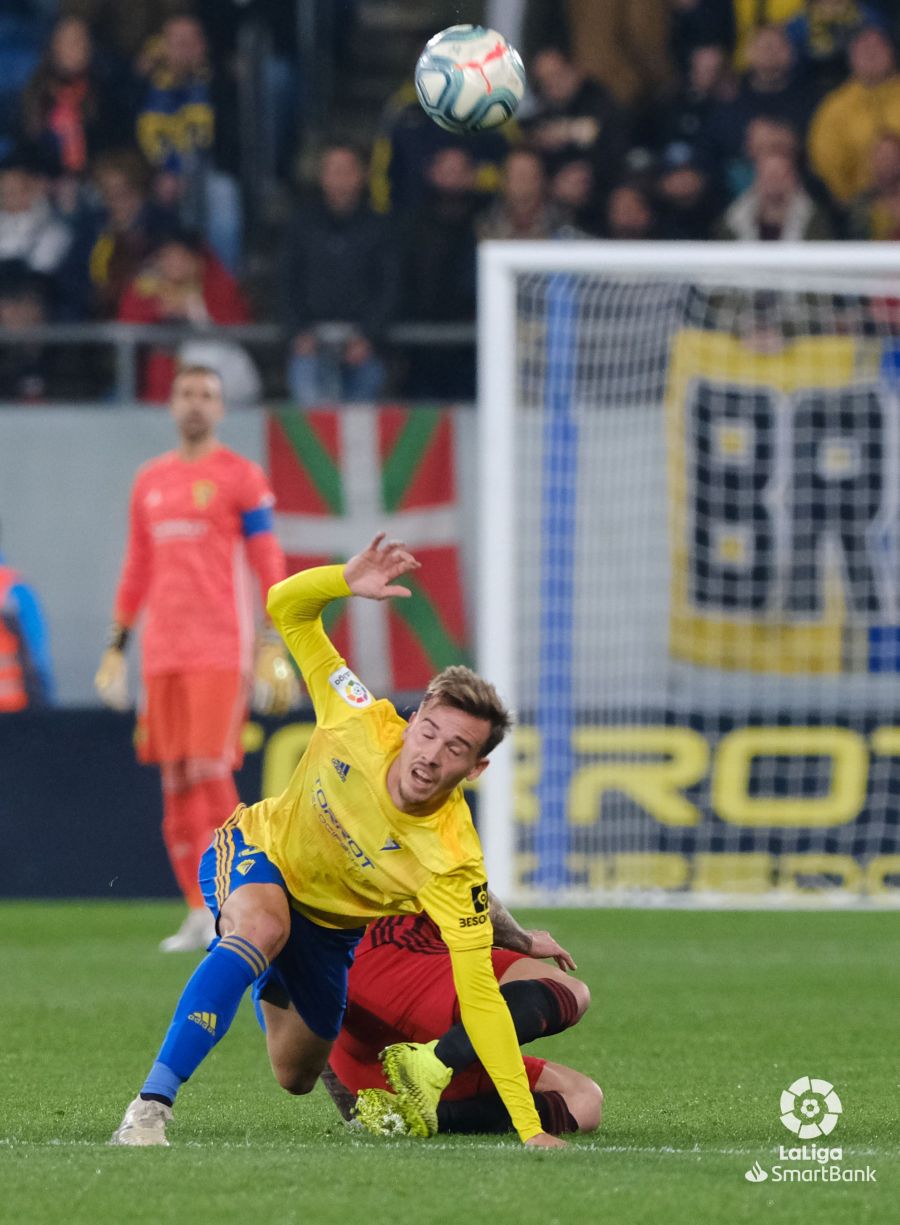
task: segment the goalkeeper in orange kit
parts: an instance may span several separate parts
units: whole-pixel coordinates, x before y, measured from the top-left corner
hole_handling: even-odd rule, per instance
[[[180,930],[160,945],[165,952],[204,948],[216,934],[198,884],[198,866],[215,830],[239,802],[232,774],[242,760],[241,735],[254,677],[253,705],[262,713],[283,713],[296,700],[297,680],[287,654],[271,627],[255,635],[251,571],[264,601],[269,588],[285,577],[284,557],[273,531],[273,495],[260,467],[221,445],[215,432],[224,410],[221,380],[213,369],[196,365],[180,371],[174,380],[170,407],[179,435],[179,447],[145,464],[137,474],[131,494],[128,543],[114,607],[112,632],[94,682],[103,702],[117,709],[128,708],[127,673],[124,649],[140,612],[144,613],[141,657],[144,698],[138,721],[137,748],[140,761],[160,764],[163,794],[163,835],[172,868],[190,910]]]

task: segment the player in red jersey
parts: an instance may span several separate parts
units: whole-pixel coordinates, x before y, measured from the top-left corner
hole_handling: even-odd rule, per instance
[[[370,925],[358,948],[349,976],[348,1004],[343,1025],[322,1078],[344,1118],[351,1119],[360,1093],[360,1120],[379,1134],[401,1134],[406,1130],[400,1114],[393,1111],[378,1054],[384,1047],[398,1042],[435,1043],[434,1052],[455,1072],[437,1107],[439,1132],[494,1133],[511,1131],[510,1117],[486,1072],[476,1059],[460,1017],[449,952],[432,920],[424,914],[383,918]],[[494,934],[505,946],[492,948],[493,968],[522,1044],[572,1026],[583,1016],[591,1000],[587,986],[564,971],[576,968],[569,954],[545,931],[524,931],[493,895],[488,894]],[[572,1068],[540,1058],[524,1056],[528,1080],[544,1130],[551,1134],[594,1130],[600,1123],[603,1094],[593,1080]],[[550,965],[540,957],[552,958],[558,964]]]
[[[179,372],[173,383],[170,409],[179,434],[179,447],[141,466],[132,488],[128,542],[116,597],[111,637],[94,682],[106,704],[122,710],[128,706],[125,646],[139,613],[143,610],[142,667],[144,699],[138,722],[137,749],[140,761],[160,764],[163,794],[163,836],[173,871],[190,910],[180,930],[161,944],[163,951],[184,951],[206,946],[215,934],[197,882],[198,864],[216,829],[239,802],[232,774],[242,761],[241,739],[254,669],[255,626],[252,570],[265,608],[267,590],[286,576],[284,557],[273,530],[273,496],[261,467],[221,445],[215,431],[224,411],[222,381],[212,368],[194,365]],[[256,651],[254,704],[262,713],[287,710],[296,693],[296,677],[279,641],[264,634]]]

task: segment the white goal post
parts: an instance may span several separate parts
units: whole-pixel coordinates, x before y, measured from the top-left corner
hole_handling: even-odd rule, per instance
[[[895,244],[751,243],[485,242],[479,254],[479,557],[477,594],[478,666],[511,702],[519,721],[513,743],[499,747],[479,785],[479,821],[491,886],[512,902],[900,905],[900,250]]]

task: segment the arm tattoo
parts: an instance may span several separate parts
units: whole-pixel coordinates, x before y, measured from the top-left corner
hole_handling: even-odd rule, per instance
[[[489,911],[494,933],[494,946],[528,954],[532,947],[532,937],[515,920],[495,895],[489,891]]]

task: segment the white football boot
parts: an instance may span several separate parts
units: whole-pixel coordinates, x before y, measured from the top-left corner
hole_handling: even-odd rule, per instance
[[[169,1146],[169,1141],[166,1136],[166,1125],[173,1119],[173,1109],[162,1102],[154,1100],[144,1100],[139,1097],[131,1102],[127,1108],[122,1122],[109,1141],[109,1145],[136,1146]]]
[[[190,909],[178,931],[161,942],[159,947],[162,952],[188,952],[206,948],[216,936],[214,917],[206,907]]]

